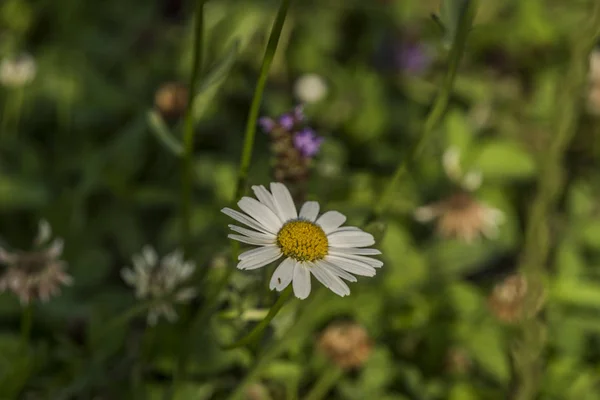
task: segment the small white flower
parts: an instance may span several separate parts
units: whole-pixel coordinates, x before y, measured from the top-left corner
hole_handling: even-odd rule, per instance
[[[50,241],[52,233],[50,225],[42,219],[39,224],[38,232],[34,242],[34,249],[27,252],[21,251],[9,252],[0,247],[0,264],[6,264],[7,267],[0,279],[0,293],[6,290],[12,291],[20,300],[22,304],[27,304],[38,299],[43,302],[49,301],[51,297],[59,294],[61,285],[67,286],[73,284],[73,279],[66,271],[66,262],[60,259],[64,246],[64,242],[60,237]]]
[[[283,291],[291,282],[295,296],[301,299],[307,298],[311,291],[311,274],[325,286],[340,296],[350,295],[350,290],[342,278],[353,283],[358,279],[353,275],[374,276],[377,268],[382,266],[383,262],[366,256],[382,254],[379,250],[364,247],[373,245],[375,241],[372,235],[356,227],[340,227],[347,220],[344,215],[336,211],[328,211],[318,217],[320,207],[316,201],[309,201],[303,204],[298,214],[289,190],[282,183],[270,183],[271,193],[263,186],[253,186],[252,188],[258,200],[250,197],[244,197],[237,203],[244,213],[227,208],[221,211],[250,228],[248,229],[234,225],[228,226],[238,234],[227,235],[232,239],[260,247],[244,252],[238,257],[240,261],[236,267],[242,270],[251,270],[263,267],[283,257],[284,258],[275,271],[270,282],[270,290]]]
[[[313,73],[306,74],[297,79],[294,86],[294,93],[299,100],[303,103],[314,103],[320,101],[327,95],[328,89],[327,83],[325,81],[321,76]]]
[[[191,277],[195,269],[195,265],[191,262],[185,262],[182,253],[177,250],[165,256],[160,260],[154,249],[149,246],[145,246],[141,253],[132,257],[133,268],[123,268],[120,273],[124,281],[136,289],[136,297],[155,301],[148,315],[148,323],[152,325],[156,324],[160,316],[164,316],[170,322],[177,320],[177,315],[173,307],[174,303],[187,303],[198,294],[194,288],[182,288],[181,284]]]
[[[37,70],[35,59],[27,54],[23,54],[14,58],[4,58],[0,64],[0,83],[5,86],[14,88],[23,86],[30,83],[35,77]]]

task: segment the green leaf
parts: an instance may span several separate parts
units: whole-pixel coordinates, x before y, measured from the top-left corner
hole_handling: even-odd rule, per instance
[[[199,121],[203,117],[222,84],[223,84],[237,57],[239,52],[239,40],[236,40],[221,60],[213,67],[200,84],[199,90],[193,100],[193,109],[192,111],[195,121]]]
[[[596,220],[590,220],[580,229],[579,236],[582,243],[594,249],[600,249],[600,221]]]
[[[472,137],[472,133],[467,119],[464,113],[455,109],[450,111],[449,111],[445,119],[446,134],[447,140],[446,146],[455,146],[464,153],[469,147]]]
[[[495,326],[489,325],[478,325],[472,327],[470,334],[464,339],[464,344],[473,358],[481,367],[500,382],[504,383],[508,381],[510,373],[508,360],[500,331]]]
[[[515,143],[507,141],[495,141],[483,145],[479,150],[471,167],[475,168],[481,171],[485,179],[511,180],[529,178],[535,174],[536,170],[536,165],[533,158],[524,150]]]
[[[0,208],[3,208],[5,211],[9,209],[18,209],[39,207],[45,204],[48,199],[48,194],[45,188],[40,184],[19,179],[19,180],[0,175]]]
[[[150,110],[147,115],[148,122],[151,129],[151,131],[158,140],[162,144],[172,153],[177,156],[181,156],[183,153],[183,147],[181,143],[176,139],[174,137],[167,126],[160,114],[155,111]]]
[[[600,308],[600,285],[574,280],[562,279],[560,280],[556,280],[552,289],[552,296],[558,301],[566,304],[570,304],[593,308]]]
[[[459,27],[460,20],[470,0],[443,0],[440,9],[439,19],[445,30],[445,35],[443,41],[444,46],[448,48],[451,46]]]

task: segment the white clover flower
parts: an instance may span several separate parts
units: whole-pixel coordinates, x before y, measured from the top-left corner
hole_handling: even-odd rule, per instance
[[[294,85],[294,93],[299,100],[303,103],[314,103],[320,101],[327,95],[328,87],[324,79],[319,74],[309,73],[311,74],[306,74],[297,79]]]
[[[437,219],[436,229],[440,236],[447,238],[457,238],[469,243],[478,238],[482,235],[490,239],[496,238],[499,232],[499,227],[505,220],[504,213],[500,210],[489,206],[480,202],[469,193],[460,191],[441,201],[428,205],[417,208],[414,213],[414,216],[417,221],[424,223]]]
[[[52,231],[48,221],[42,220],[39,224],[38,233],[34,241],[34,249],[26,252],[22,251],[9,252],[0,247],[0,264],[5,264],[6,268],[0,279],[0,293],[10,289],[24,305],[36,300],[47,302],[51,297],[59,294],[61,285],[69,285],[73,284],[73,278],[65,271],[67,263],[60,259],[64,246],[64,242],[60,237],[51,241]]]
[[[194,263],[184,261],[182,252],[177,250],[165,256],[160,261],[155,250],[149,246],[145,246],[140,254],[132,256],[133,268],[123,268],[120,274],[126,283],[135,288],[137,298],[154,301],[154,305],[150,309],[148,316],[148,324],[155,325],[162,314],[170,322],[174,322],[178,317],[173,305],[177,303],[187,303],[198,294],[194,288],[182,288],[181,284],[187,280],[193,273],[195,269]]]
[[[3,86],[14,88],[23,86],[30,83],[35,78],[37,70],[35,59],[31,56],[27,54],[23,54],[13,58],[4,58],[0,64],[0,84],[5,85]]]
[[[437,220],[436,227],[438,234],[445,238],[456,238],[469,243],[478,238],[484,236],[490,239],[496,238],[499,232],[499,226],[505,221],[504,214],[501,210],[489,206],[477,200],[471,193],[480,187],[483,179],[480,171],[472,170],[464,174],[460,162],[460,150],[456,147],[452,146],[445,151],[442,158],[442,164],[449,179],[460,187],[447,198],[428,205],[418,207],[414,212],[414,218],[421,223]]]
[[[342,278],[353,283],[358,279],[353,275],[374,276],[384,262],[366,256],[382,254],[379,250],[364,247],[373,245],[375,241],[372,235],[356,227],[340,227],[347,220],[344,215],[336,211],[328,211],[318,217],[320,205],[314,201],[309,201],[304,204],[298,214],[289,190],[282,183],[270,183],[271,193],[263,186],[253,186],[252,188],[258,200],[250,197],[244,197],[237,203],[244,213],[227,208],[222,209],[222,212],[252,229],[248,229],[229,224],[230,229],[240,234],[229,234],[228,238],[261,247],[243,252],[239,257],[238,269],[251,270],[263,267],[283,257],[284,258],[275,271],[270,282],[270,290],[283,291],[291,282],[295,296],[301,299],[307,298],[311,291],[311,273],[325,286],[340,296],[350,295],[350,290]]]

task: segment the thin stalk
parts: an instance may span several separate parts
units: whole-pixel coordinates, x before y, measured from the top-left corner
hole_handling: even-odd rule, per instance
[[[595,2],[589,27],[579,30],[571,42],[572,53],[566,73],[562,79],[561,95],[557,99],[554,125],[556,130],[541,162],[541,171],[538,180],[537,190],[530,209],[525,237],[525,243],[518,270],[527,278],[529,290],[524,303],[525,310],[524,315],[534,315],[537,305],[538,297],[543,290],[546,276],[546,267],[552,246],[549,221],[548,217],[556,206],[564,189],[564,172],[561,164],[570,142],[576,132],[580,105],[579,98],[584,89],[587,76],[587,60],[592,49],[600,36],[600,2]],[[513,377],[513,390],[510,397],[513,400],[532,400],[537,398],[543,373],[543,358],[546,342],[546,326],[541,318],[531,318],[523,321],[519,327],[519,331],[512,345]]]
[[[231,349],[243,346],[254,342],[258,340],[263,332],[272,320],[277,314],[284,305],[292,293],[292,285],[290,284],[281,294],[278,299],[269,311],[266,317],[248,334],[241,339],[237,341],[230,345],[222,346],[223,349]]]
[[[326,368],[321,375],[317,381],[304,400],[321,400],[325,398],[330,390],[335,384],[343,375],[343,370],[336,366],[331,366],[330,368]]]
[[[258,79],[250,108],[245,131],[243,148],[234,199],[241,197],[244,193],[251,161],[257,122],[259,115],[261,100],[268,77],[268,73],[274,57],[290,3],[290,0],[282,0],[270,35],[263,59]]]
[[[290,326],[280,339],[267,348],[264,353],[258,355],[258,359],[246,374],[240,383],[236,387],[236,388],[227,399],[230,400],[239,400],[243,398],[248,385],[257,379],[263,372],[265,367],[282,352],[286,349],[286,346],[296,338],[300,334],[305,331],[302,326],[307,324],[312,316],[311,310],[323,301],[323,295],[324,291],[320,289],[313,295],[311,300],[303,306],[301,313],[294,325]]]
[[[33,321],[33,303],[29,302],[25,307],[22,312],[21,319],[21,345],[24,351],[28,347],[30,339]]]
[[[183,144],[182,171],[181,184],[181,227],[182,231],[181,235],[183,244],[184,254],[189,254],[189,249],[191,242],[192,194],[193,172],[194,128],[193,104],[196,93],[199,73],[201,68],[203,48],[202,49],[203,39],[204,6],[205,0],[197,0],[196,4],[194,26],[195,24],[193,43],[193,61],[190,79],[187,105],[185,117]]]
[[[138,316],[146,311],[151,307],[152,303],[150,302],[142,302],[136,304],[123,312],[108,322],[104,329],[99,332],[94,338],[91,344],[93,349],[100,341],[115,329],[126,324],[132,319]]]
[[[469,1],[459,21],[459,26],[449,54],[449,66],[445,76],[443,84],[434,101],[434,103],[426,119],[422,133],[417,141],[413,143],[406,156],[402,160],[398,165],[392,177],[375,207],[371,215],[368,219],[368,223],[374,221],[380,218],[389,205],[392,196],[397,185],[407,172],[408,164],[417,159],[421,154],[433,133],[443,117],[447,107],[453,87],[455,78],[464,52],[468,36],[471,30],[477,7],[477,0]]]

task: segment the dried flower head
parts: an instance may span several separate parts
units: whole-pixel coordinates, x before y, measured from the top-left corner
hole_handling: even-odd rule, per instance
[[[320,75],[312,73],[310,74],[306,74],[302,76],[295,82],[294,89],[294,93],[301,102],[308,104],[317,102],[323,99],[327,95],[328,89],[327,83],[325,81]]]
[[[446,354],[446,371],[450,373],[455,374],[463,375],[469,372],[472,365],[472,360],[467,350],[461,347],[450,347]]]
[[[36,75],[37,69],[36,63],[34,58],[27,54],[22,54],[13,58],[4,58],[0,64],[0,83],[7,87],[15,88],[24,86],[32,82]]]
[[[362,326],[352,322],[342,322],[332,324],[325,329],[318,341],[318,346],[323,353],[335,364],[341,368],[348,369],[356,368],[362,366],[368,359],[372,351],[373,344],[366,331]]]
[[[534,317],[541,309],[544,303],[546,297],[546,293],[543,287],[535,291],[535,293],[531,293],[532,302],[531,307],[526,307],[526,299],[529,293],[532,289],[528,283],[526,277],[520,274],[515,274],[509,276],[495,286],[492,292],[488,298],[488,304],[493,314],[501,321],[508,323],[513,323]]]
[[[0,279],[0,293],[10,289],[24,305],[36,300],[47,302],[51,297],[60,294],[60,285],[71,285],[73,281],[72,277],[66,273],[66,263],[60,259],[63,249],[63,240],[58,238],[51,241],[52,232],[49,223],[42,220],[39,224],[38,233],[34,241],[34,249],[28,252],[21,251],[9,252],[0,247],[0,264],[5,264],[6,268]]]
[[[439,202],[417,208],[415,212],[415,219],[421,222],[427,222],[437,219],[436,230],[441,236],[447,238],[457,238],[469,243],[478,238],[482,235],[490,239],[497,237],[499,225],[504,221],[504,214],[500,210],[486,205],[478,201],[470,194],[463,191],[459,191],[448,198]]]
[[[158,89],[155,94],[155,106],[162,115],[167,118],[178,118],[185,112],[188,102],[188,97],[189,91],[186,85],[178,82],[167,82]]]
[[[470,192],[479,188],[482,182],[482,174],[478,171],[471,171],[464,173],[460,164],[460,151],[455,147],[451,147],[443,153],[442,162],[446,175],[457,187],[453,194],[442,200],[416,209],[414,215],[416,220],[424,223],[437,219],[436,230],[441,236],[447,238],[457,238],[470,243],[482,235],[488,238],[495,238],[498,233],[498,227],[504,220],[504,214],[500,210],[486,205],[475,198]]]
[[[148,315],[148,321],[149,325],[155,325],[162,314],[171,323],[178,317],[174,307],[175,303],[187,303],[198,294],[194,288],[182,288],[182,284],[194,273],[195,265],[191,262],[185,262],[181,251],[175,251],[165,256],[160,261],[154,249],[149,246],[145,246],[141,253],[132,257],[133,268],[122,268],[121,274],[124,281],[136,289],[136,298],[154,301]]]

